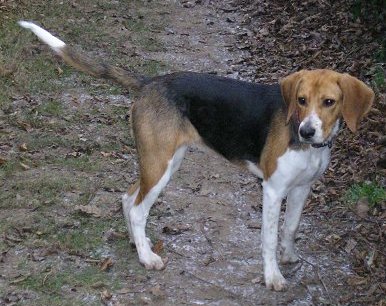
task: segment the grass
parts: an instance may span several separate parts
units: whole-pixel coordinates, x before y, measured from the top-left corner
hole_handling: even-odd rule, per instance
[[[54,116],[58,116],[62,115],[63,111],[63,107],[64,108],[62,103],[54,99],[49,99],[49,100],[45,102],[35,110],[43,115]]]
[[[88,190],[89,184],[85,178],[72,176],[68,174],[64,175],[58,172],[48,171],[45,173],[38,173],[34,176],[34,171],[28,172],[17,172],[12,168],[12,180],[8,180],[7,184],[4,187],[3,191],[0,195],[0,208],[15,208],[37,206],[44,205],[50,203],[55,203],[62,202],[64,193],[76,190],[81,191]]]
[[[70,157],[66,158],[66,157],[53,158],[53,159],[49,161],[49,163],[56,166],[63,167],[69,170],[75,170],[85,172],[97,172],[101,170],[102,168],[101,164],[99,163],[98,159],[91,159],[88,155],[84,155],[79,157],[74,158]]]
[[[0,167],[0,179],[6,178],[10,176],[16,172],[21,169],[20,162],[19,162],[15,159],[11,159],[13,160],[8,160],[6,163],[1,166]],[[0,198],[5,195],[4,194],[0,194]]]
[[[75,266],[68,266],[64,269],[59,269],[62,271],[57,271],[52,267],[48,267],[38,272],[31,275],[24,281],[19,284],[20,288],[46,293],[41,298],[46,301],[54,302],[54,305],[62,305],[65,300],[68,304],[71,300],[71,296],[68,296],[71,291],[80,291],[83,296],[91,294],[98,296],[100,291],[91,287],[97,283],[106,283],[106,273],[101,271],[97,266],[88,266],[80,268]],[[69,292],[66,297],[65,291],[66,287]],[[85,305],[89,303],[84,303]]]
[[[70,3],[60,0],[38,1],[6,1],[7,10],[0,9],[2,19],[0,29],[0,113],[5,124],[5,133],[1,134],[1,156],[8,160],[0,168],[0,208],[6,212],[0,222],[0,231],[6,235],[17,235],[21,229],[21,240],[8,244],[6,239],[0,239],[0,249],[14,255],[7,269],[14,275],[30,275],[25,279],[10,286],[6,278],[0,285],[0,299],[8,292],[14,292],[16,285],[21,292],[28,290],[33,297],[20,300],[18,304],[39,305],[100,305],[100,288],[94,288],[93,284],[101,282],[110,290],[118,289],[126,282],[128,262],[144,274],[126,237],[118,238],[111,245],[103,239],[105,232],[112,228],[127,231],[123,218],[119,215],[97,217],[72,211],[75,205],[95,205],[112,212],[108,205],[117,200],[117,194],[102,192],[102,186],[120,190],[125,188],[127,184],[117,173],[122,170],[123,165],[115,161],[116,157],[103,157],[100,152],[122,151],[123,145],[133,146],[126,118],[130,108],[113,99],[107,103],[110,95],[127,94],[121,87],[76,71],[66,65],[59,59],[31,33],[20,28],[16,22],[21,19],[34,20],[70,44],[83,49],[97,58],[149,75],[157,74],[166,68],[162,62],[144,58],[139,55],[163,49],[162,43],[154,38],[153,30],[162,30],[167,23],[167,16],[152,12],[152,6],[160,7],[159,3],[145,1],[113,2],[85,0]],[[102,272],[96,264],[87,262],[86,259],[100,259],[107,252],[119,256],[120,260],[112,268],[112,272]],[[35,261],[30,255],[47,248],[58,249],[58,253],[49,254],[41,261]],[[81,156],[67,156],[72,152],[81,152]],[[126,48],[132,44],[134,57]],[[31,167],[22,167],[21,162]]]
[[[81,217],[77,219],[79,219],[81,224],[79,228],[71,229],[65,229],[61,230],[55,238],[57,241],[66,252],[75,253],[83,253],[96,252],[97,249],[100,248],[103,243],[103,234],[110,228],[110,224],[104,220],[98,220],[90,218],[90,222],[87,218]]]
[[[376,87],[380,90],[382,90],[386,88],[385,70],[379,65],[377,65],[374,70],[373,76],[373,80],[375,84]]]
[[[363,198],[367,198],[371,207],[374,207],[383,203],[386,201],[386,192],[385,188],[376,184],[372,182],[363,182],[365,183],[354,184],[347,192],[345,196],[346,202],[353,204],[359,200]]]

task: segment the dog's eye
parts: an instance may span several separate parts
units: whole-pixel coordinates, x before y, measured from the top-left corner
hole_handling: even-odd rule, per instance
[[[331,99],[325,99],[323,102],[324,106],[328,107],[332,106],[335,102],[335,100]]]
[[[303,97],[299,97],[298,100],[299,105],[305,106],[307,103],[306,104],[306,99]]]

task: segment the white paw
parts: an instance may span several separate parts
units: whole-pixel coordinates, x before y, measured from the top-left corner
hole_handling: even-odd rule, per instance
[[[287,289],[287,283],[285,279],[281,274],[279,271],[278,272],[270,274],[271,275],[265,275],[265,284],[268,289],[276,291],[283,291]]]
[[[295,263],[299,261],[299,256],[293,251],[289,251],[283,250],[282,254],[281,255],[281,260],[280,260],[282,264],[288,264]]]
[[[165,261],[159,256],[156,254],[152,252],[151,252],[144,256],[139,258],[141,264],[143,264],[147,270],[160,270],[164,269],[167,262],[167,259],[165,259]]]

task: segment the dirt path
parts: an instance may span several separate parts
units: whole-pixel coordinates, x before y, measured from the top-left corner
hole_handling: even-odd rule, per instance
[[[8,109],[12,120],[0,118],[6,129],[0,152],[15,164],[2,175],[1,229],[4,233],[0,263],[0,304],[53,305],[105,304],[110,305],[299,305],[337,304],[345,299],[350,303],[351,289],[346,286],[346,279],[352,272],[344,250],[333,252],[322,241],[337,239],[329,229],[329,221],[315,211],[306,209],[297,243],[302,260],[299,264],[281,267],[290,285],[288,292],[277,293],[266,290],[262,281],[262,268],[260,242],[261,210],[261,187],[258,180],[207,149],[194,147],[189,150],[182,166],[152,209],[147,231],[169,262],[166,269],[160,272],[146,271],[138,263],[136,252],[128,245],[125,228],[120,209],[120,194],[137,178],[136,157],[128,132],[126,116],[131,103],[125,94],[96,80],[72,72],[51,58],[39,44],[30,37],[28,43],[32,50],[18,48],[25,62],[37,59],[52,66],[36,68],[36,72],[45,70],[48,89],[40,90],[47,84],[40,80],[37,92],[13,95]],[[243,17],[226,2],[186,1],[133,1],[127,7],[118,1],[107,4],[103,1],[74,1],[70,4],[57,3],[63,16],[59,17],[38,1],[35,7],[26,5],[24,15],[13,18],[37,18],[64,38],[117,62],[151,74],[182,70],[210,72],[240,78],[239,71],[247,79],[254,74],[254,68],[242,63],[248,55],[240,43],[240,38],[250,33],[239,24]],[[30,70],[25,68],[24,73],[32,79]],[[28,90],[35,87],[29,83]],[[58,82],[64,87],[56,88]]]
[[[262,270],[260,240],[261,210],[261,188],[257,179],[235,167],[222,158],[206,149],[194,148],[189,151],[181,168],[166,189],[159,202],[153,210],[148,227],[156,237],[163,240],[165,255],[170,259],[166,270],[162,272],[148,272],[149,281],[144,284],[137,284],[138,290],[148,292],[160,286],[162,293],[162,300],[145,293],[139,298],[158,304],[251,305],[307,305],[311,303],[331,302],[345,292],[338,290],[339,278],[335,273],[348,273],[343,256],[319,249],[313,240],[322,234],[311,224],[320,223],[315,217],[308,217],[303,222],[299,244],[304,261],[300,264],[282,268],[291,285],[288,292],[278,293],[267,291],[262,282]],[[240,62],[245,54],[235,46],[239,44],[236,33],[249,33],[237,23],[243,17],[235,13],[225,13],[222,9],[228,7],[226,3],[214,5],[191,5],[187,2],[186,7],[172,6],[170,24],[165,30],[155,34],[162,42],[165,49],[160,52],[146,52],[150,59],[162,61],[173,70],[184,70],[212,72],[237,78],[238,74],[231,69],[232,65]]]

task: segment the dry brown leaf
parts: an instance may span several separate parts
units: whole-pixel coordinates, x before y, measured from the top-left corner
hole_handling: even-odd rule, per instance
[[[350,276],[347,280],[348,285],[353,286],[358,286],[367,284],[368,280],[367,278],[359,276]]]
[[[92,284],[91,285],[90,287],[94,289],[100,289],[106,287],[106,284],[101,281],[98,281]]]
[[[17,123],[19,126],[21,128],[28,132],[31,132],[33,129],[31,125],[27,122],[23,121],[17,121]]]
[[[110,269],[114,264],[111,258],[109,257],[104,259],[100,262],[99,266],[101,271],[106,271]]]
[[[104,152],[102,151],[100,152],[103,157],[111,157],[112,155],[112,153],[110,152]]]
[[[155,296],[156,297],[161,298],[165,296],[166,295],[164,291],[165,290],[162,290],[160,285],[158,283],[157,285],[150,289],[151,294]]]
[[[23,152],[29,151],[28,150],[26,143],[23,143],[19,145],[19,150]]]
[[[98,218],[103,216],[103,213],[101,209],[97,207],[88,205],[77,205],[74,207],[75,211],[77,211],[83,213],[87,215],[91,215]]]
[[[358,216],[362,218],[366,218],[368,215],[369,210],[370,210],[369,206],[369,202],[367,198],[361,198],[363,199],[359,199],[356,205],[355,211]]]
[[[107,303],[107,301],[109,301],[112,297],[111,291],[110,293],[107,289],[106,289],[102,291],[100,297],[101,295],[101,299],[103,303]]]
[[[0,166],[5,164],[8,160],[5,158],[0,156]]]
[[[160,239],[153,247],[152,249],[154,253],[155,253],[159,255],[163,252],[164,248],[162,239],[161,241]]]
[[[66,158],[71,157],[75,157],[73,158],[79,157],[83,154],[81,152],[73,151],[75,152],[68,153],[66,154]]]
[[[191,229],[191,226],[186,224],[179,224],[175,225],[168,225],[164,227],[163,226],[162,232],[171,235],[177,235],[182,234],[182,233]]]

